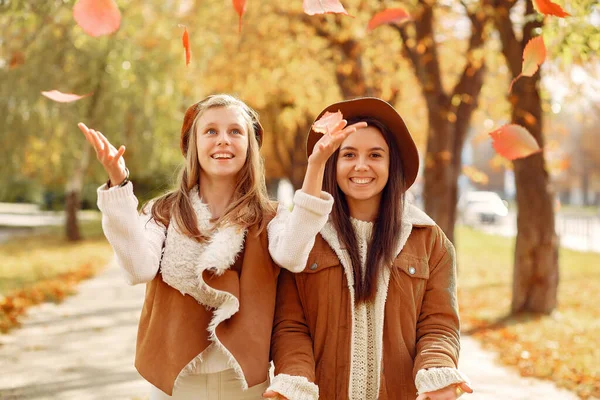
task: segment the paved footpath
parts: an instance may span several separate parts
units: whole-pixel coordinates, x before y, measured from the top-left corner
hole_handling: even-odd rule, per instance
[[[0,400],[30,399],[43,400],[148,399],[148,385],[138,374],[133,366],[137,323],[144,295],[144,285],[131,287],[126,285],[117,266],[113,264],[98,276],[80,284],[78,293],[59,305],[45,304],[31,309],[21,328],[0,336]],[[463,337],[460,367],[471,379],[477,393],[460,398],[467,400],[578,400],[577,396],[569,392],[557,389],[552,383],[528,378],[521,378],[514,370],[497,365],[493,354],[483,350],[475,340],[469,337]]]

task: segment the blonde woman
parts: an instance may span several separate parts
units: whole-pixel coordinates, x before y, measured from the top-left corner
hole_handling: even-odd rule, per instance
[[[256,113],[243,102],[229,95],[213,95],[191,106],[185,114],[179,143],[186,163],[176,189],[152,201],[138,214],[138,205],[123,157],[125,146],[115,149],[101,132],[79,125],[109,176],[109,181],[98,189],[98,205],[102,213],[103,229],[116,254],[118,261],[130,285],[146,283],[146,294],[138,329],[135,365],[140,374],[152,384],[150,399],[259,399],[268,385],[269,351],[279,269],[270,259],[265,227],[275,212],[267,197],[262,160],[259,153],[263,132]]]

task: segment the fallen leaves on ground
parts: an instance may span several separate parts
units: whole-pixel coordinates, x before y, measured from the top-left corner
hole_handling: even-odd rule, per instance
[[[40,281],[21,289],[10,292],[5,297],[0,297],[0,332],[5,333],[14,328],[20,326],[20,319],[26,312],[29,307],[45,302],[54,302],[58,303],[62,301],[69,295],[73,293],[78,282],[91,277],[96,274],[96,269],[90,264],[83,264],[76,270],[64,273],[50,279]]]

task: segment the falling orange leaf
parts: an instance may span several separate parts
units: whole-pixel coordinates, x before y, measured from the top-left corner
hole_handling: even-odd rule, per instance
[[[184,28],[184,31],[182,37],[182,41],[185,52],[186,67],[188,65],[189,65],[191,58],[191,52],[189,40],[189,35],[187,29],[187,27],[183,25],[179,25],[179,26]]]
[[[339,0],[303,0],[303,8],[305,13],[309,15],[332,13],[348,15],[348,14]]]
[[[493,146],[496,152],[507,159],[512,160],[523,158],[542,151],[534,137],[529,132],[527,129],[519,125],[513,124],[505,125],[489,134],[493,140]]]
[[[241,34],[242,26],[242,17],[246,10],[246,0],[231,0],[233,1],[233,5],[235,10],[239,16],[239,26],[238,30]]]
[[[382,25],[387,24],[398,24],[405,21],[409,20],[411,18],[407,11],[401,8],[391,8],[378,13],[369,21],[368,25],[367,30],[370,31]]]
[[[121,20],[121,14],[114,0],[79,0],[73,9],[73,16],[79,26],[89,35],[95,37],[113,33],[119,28]]]
[[[339,110],[335,113],[327,112],[318,120],[314,122],[312,128],[314,132],[325,134],[329,133],[332,129],[336,127],[343,118],[342,114]]]
[[[9,62],[9,69],[11,69],[16,68],[24,63],[25,59],[24,55],[21,51],[17,51],[13,53],[11,58]]]
[[[541,14],[548,15],[557,16],[555,17],[563,18],[571,15],[562,9],[560,5],[556,4],[549,0],[532,0],[536,8]]]
[[[84,95],[79,95],[73,94],[63,93],[57,90],[52,90],[50,91],[42,91],[41,94],[50,99],[57,102],[67,103],[76,101],[89,96],[93,93],[89,93]]]
[[[522,72],[512,81],[508,92],[510,93],[514,84],[520,77],[525,76],[531,77],[536,73],[540,65],[545,61],[546,55],[546,48],[542,36],[538,36],[530,40],[525,47],[523,54]]]

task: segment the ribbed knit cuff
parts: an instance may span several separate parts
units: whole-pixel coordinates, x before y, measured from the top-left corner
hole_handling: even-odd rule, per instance
[[[125,186],[121,187],[116,186],[114,187],[108,188],[106,184],[104,184],[97,189],[98,201],[98,206],[102,212],[103,205],[115,202],[132,201],[136,202],[135,203],[135,207],[137,207],[138,201],[134,194],[133,189],[133,184],[129,181]]]
[[[295,205],[319,215],[327,215],[331,212],[334,202],[333,198],[329,193],[322,191],[319,198],[308,194],[300,190],[296,190],[294,197],[294,205]]]
[[[274,391],[290,400],[318,400],[319,394],[319,390],[317,385],[308,381],[307,377],[297,376],[293,376],[285,374],[278,374],[273,380],[267,390]]]
[[[451,385],[464,382],[469,383],[468,378],[457,369],[446,367],[436,368],[422,369],[418,371],[415,380],[415,384],[419,394],[436,391]]]

